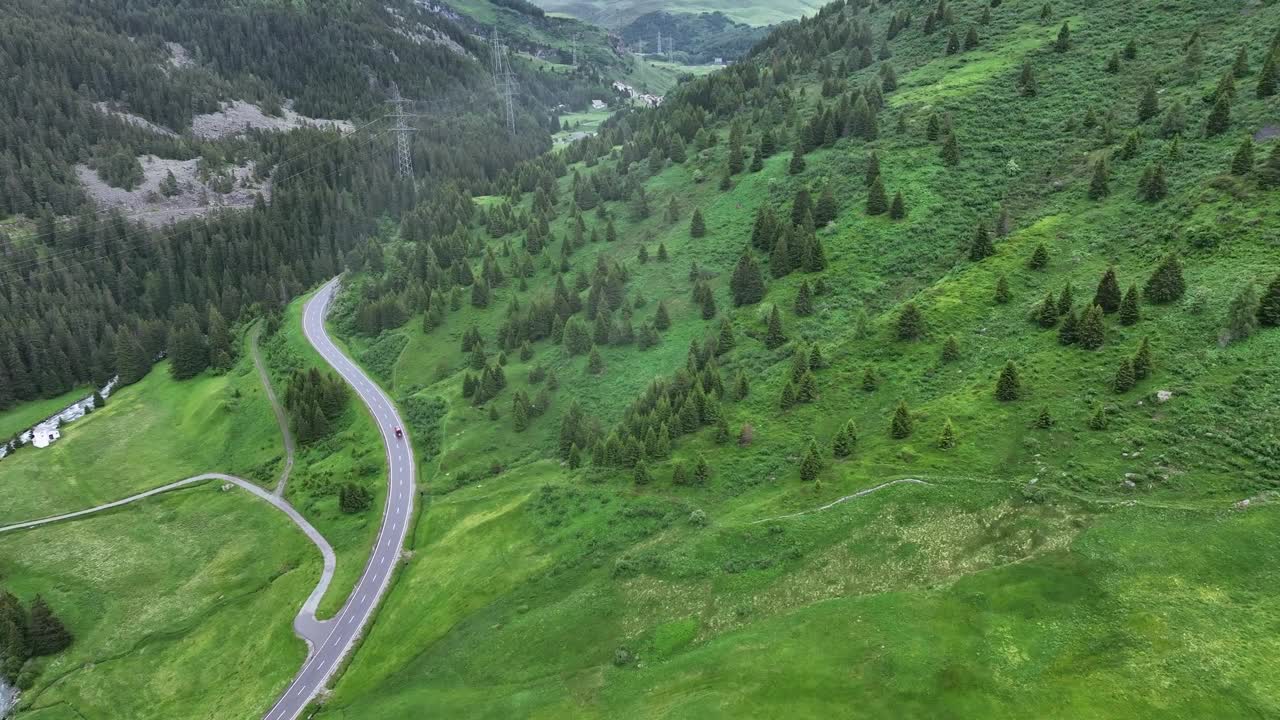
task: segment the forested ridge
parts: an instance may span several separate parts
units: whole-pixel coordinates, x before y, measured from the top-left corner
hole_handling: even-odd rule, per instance
[[[175,351],[174,373],[186,378],[210,365],[226,367],[234,353],[229,331],[249,308],[276,309],[303,289],[338,272],[380,215],[394,216],[414,203],[414,192],[430,193],[447,184],[483,193],[515,163],[548,150],[556,105],[580,106],[599,91],[591,74],[542,73],[521,62],[512,63],[521,84],[516,133],[509,137],[499,121],[488,65],[490,48],[447,18],[412,3],[319,2],[219,5],[195,2],[100,2],[14,0],[0,29],[0,78],[0,305],[0,408],[120,374],[126,383],[139,378],[164,351]],[[124,184],[143,154],[182,160],[198,158],[202,174],[254,162],[257,176],[272,180],[272,195],[245,212],[216,214],[152,230],[134,218],[96,208],[86,199],[72,165],[86,163],[112,182]],[[352,120],[358,130],[345,139],[330,131],[257,132],[224,139],[202,139],[189,132],[194,114],[212,112],[230,100],[251,101],[274,113],[287,99],[303,115]],[[385,102],[394,88],[421,102],[412,140],[417,189],[394,178]],[[179,133],[164,135],[97,108],[102,102]]]

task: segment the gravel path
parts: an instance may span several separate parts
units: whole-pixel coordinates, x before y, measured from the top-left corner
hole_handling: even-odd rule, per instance
[[[262,360],[259,345],[259,339],[262,326],[260,322],[253,330],[250,339],[250,345],[252,358],[282,434],[286,455],[284,468],[273,493],[278,497],[282,497],[289,477],[294,464],[295,452],[295,442],[289,425],[288,418],[274,391],[268,372]]]
[[[754,521],[748,524],[757,524],[772,521],[793,518],[824,511],[842,503],[864,496],[896,484],[907,483],[926,486],[930,484],[917,478],[904,478],[887,482],[837,499],[825,505],[805,511],[766,518]]]

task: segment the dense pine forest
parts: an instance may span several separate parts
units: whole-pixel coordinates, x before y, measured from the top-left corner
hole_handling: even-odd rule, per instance
[[[603,92],[592,68],[575,74],[541,72],[524,63],[513,62],[520,88],[517,132],[510,138],[501,126],[487,63],[492,50],[444,16],[410,3],[265,3],[213,8],[204,3],[21,2],[8,9],[0,34],[0,66],[15,68],[0,84],[0,221],[0,245],[6,261],[0,265],[0,408],[120,375],[125,383],[139,379],[163,352],[174,356],[174,374],[188,378],[208,367],[227,368],[234,356],[231,328],[246,314],[278,308],[302,289],[338,272],[380,216],[398,217],[418,192],[431,194],[444,185],[483,194],[518,162],[548,150],[557,106],[580,107]],[[272,181],[272,194],[250,209],[152,228],[127,213],[99,208],[85,196],[73,166],[85,162],[110,184],[130,188],[141,169],[134,158],[145,154],[180,160],[199,159],[200,173],[215,178],[227,168],[252,162],[256,175]],[[190,133],[193,117],[233,100],[253,102],[274,113],[287,101],[302,115],[350,120],[359,130],[344,139],[332,131],[300,130],[216,139]],[[385,112],[394,87],[409,98],[430,100],[409,108],[421,113],[411,145],[418,182],[416,189],[394,177]],[[101,110],[103,102],[152,125]]]

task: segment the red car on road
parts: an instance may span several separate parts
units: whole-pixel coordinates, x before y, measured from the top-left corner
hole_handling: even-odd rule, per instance
[[[403,432],[401,428],[400,427],[396,427],[394,431],[395,432],[395,436],[399,439],[403,439]]]

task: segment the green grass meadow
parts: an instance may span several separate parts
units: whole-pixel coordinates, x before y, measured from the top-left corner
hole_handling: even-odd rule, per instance
[[[912,29],[892,42],[899,89],[887,94],[876,141],[845,139],[808,154],[803,174],[788,174],[791,140],[757,172],[736,175],[728,192],[718,187],[729,129],[713,125],[720,142],[654,174],[637,164],[653,213],[641,219],[628,203],[607,203],[620,239],[574,249],[566,282],[601,256],[626,266],[637,329],[664,300],[674,323],[655,348],[603,346],[604,374],[585,373],[586,359],[542,340],[527,363],[508,350],[505,391],[480,408],[461,398],[463,333],[478,328],[490,352],[508,306],[546,294],[555,281],[559,242],[571,228],[563,204],[527,293],[506,282],[483,310],[465,302],[430,333],[417,317],[377,338],[347,336],[352,350],[396,396],[435,396],[447,402],[441,453],[420,477],[428,494],[409,563],[323,714],[345,720],[402,716],[421,708],[466,717],[1268,717],[1276,714],[1276,577],[1266,558],[1280,528],[1275,506],[1279,334],[1270,329],[1224,347],[1217,342],[1228,304],[1243,282],[1265,283],[1279,271],[1273,228],[1280,198],[1226,172],[1242,138],[1275,121],[1276,104],[1252,96],[1253,75],[1240,79],[1229,132],[1205,139],[1196,128],[1209,110],[1203,99],[1244,44],[1256,68],[1278,16],[1267,6],[1246,24],[1234,9],[1187,1],[1169,7],[1057,3],[1043,22],[1040,4],[1002,3],[973,50],[945,57],[946,29],[927,37]],[[653,483],[637,488],[628,470],[568,469],[554,450],[564,409],[576,400],[607,433],[651,382],[684,366],[690,342],[714,337],[723,318],[732,318],[738,345],[718,361],[726,385],[739,370],[751,380],[747,398],[720,403],[734,438],[744,423],[755,428],[751,445],[716,444],[712,428],[678,438],[671,461],[652,462]],[[785,216],[801,187],[837,198],[838,219],[820,232],[828,264],[812,316],[792,312],[802,273],[769,280],[764,303],[733,309],[727,282],[763,204]],[[1108,316],[1101,350],[1065,347],[1029,319],[1038,303],[1070,282],[1079,308],[1108,267],[1139,288],[1171,249],[1180,253],[1188,290],[1182,302],[1141,306],[1141,321],[1129,327]],[[1162,108],[1183,101],[1189,126],[1176,147],[1148,121],[1136,158],[1111,158],[1110,198],[1086,198],[1092,163],[1122,145],[1144,85],[1159,82]],[[829,366],[817,371],[818,399],[782,412],[778,405],[796,347],[817,342]],[[549,411],[519,434],[511,427],[511,393],[540,391],[528,372],[541,364],[560,381]],[[903,192],[909,215],[900,221],[864,214],[866,157],[874,149],[888,193]],[[1112,376],[1145,337],[1153,344],[1154,373],[1125,394],[1112,392]],[[1003,204],[1013,221],[993,256],[975,264],[965,257],[977,222],[993,223]],[[961,164],[946,168],[923,130],[932,112],[949,114],[961,148]],[[1133,198],[1143,168],[1164,160],[1171,193],[1157,204]],[[749,144],[764,124],[788,138],[800,125],[783,111],[751,109],[743,114]],[[704,489],[671,485],[672,464],[702,455],[714,470]],[[695,261],[714,290],[718,316],[704,321],[686,279]],[[927,332],[916,342],[895,339],[896,316],[908,300],[922,309]],[[1008,359],[1019,364],[1024,394],[1016,403],[995,400],[995,378]],[[800,482],[796,468],[811,436],[825,453],[819,484]],[[765,318],[776,303],[791,342],[774,351],[764,347]],[[852,457],[832,459],[832,436],[849,419],[860,429]],[[776,520],[901,477],[920,478],[814,513]],[[900,400],[911,406],[915,432],[903,441],[889,436],[889,422]],[[1113,76],[1101,68],[1142,27],[1137,58]],[[1194,28],[1200,30],[1205,58],[1194,72],[1183,71],[1184,41]],[[820,100],[820,83],[793,77],[801,117]],[[1024,60],[1034,61],[1041,92],[1020,98],[1015,83]],[[954,26],[963,34],[986,4],[954,3]],[[1113,140],[1079,124],[1087,107],[1113,124]],[[1073,28],[1071,52],[1051,50],[1063,20]],[[487,241],[507,268],[503,246],[521,247],[520,233]],[[695,207],[706,217],[707,237],[690,238],[689,217]],[[1026,262],[1039,243],[1051,254],[1047,268],[1032,271]],[[937,447],[948,418],[958,430],[957,448]],[[560,182],[560,198],[570,197],[572,173],[596,170],[578,163]],[[1000,274],[1010,283],[1009,304],[992,299]],[[948,335],[961,347],[958,361],[940,359]],[[893,8],[869,15],[878,39]],[[1110,420],[1105,431],[1088,427],[1099,405]],[[875,76],[875,64],[848,79],[855,88]],[[589,231],[605,229],[595,211],[583,213]],[[873,392],[861,387],[867,366],[879,380]],[[392,276],[399,247],[386,238]],[[680,219],[662,217],[674,197]],[[1035,427],[1044,407],[1054,425]]]

